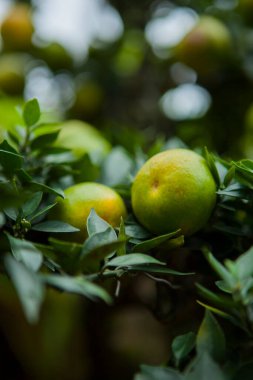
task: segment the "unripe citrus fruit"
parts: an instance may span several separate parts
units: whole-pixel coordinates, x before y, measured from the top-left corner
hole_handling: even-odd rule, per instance
[[[32,37],[34,30],[31,14],[31,9],[28,5],[24,4],[17,4],[11,8],[10,13],[6,17],[2,24],[1,28],[1,32],[4,46],[4,49],[9,50],[13,50],[26,51],[30,49],[32,45]]]
[[[20,53],[9,53],[7,54],[3,54],[0,58],[0,88],[5,94],[13,96],[22,94],[24,89],[25,84],[25,80],[26,68],[29,63],[29,58],[26,54]]]
[[[102,184],[90,182],[75,184],[64,191],[65,199],[59,198],[57,200],[57,205],[52,210],[50,217],[49,219],[60,220],[70,224],[80,229],[80,232],[75,233],[71,233],[64,235],[67,239],[78,242],[82,242],[87,238],[86,223],[87,219],[92,208],[93,208],[100,217],[105,220],[114,227],[119,226],[121,217],[126,217],[126,210],[125,205],[121,197],[112,189]]]
[[[74,102],[70,110],[69,109],[70,115],[74,118],[78,118],[86,120],[90,120],[100,112],[105,98],[105,94],[103,89],[101,85],[97,82],[93,80],[88,80],[83,83],[80,83],[76,89]]]
[[[110,151],[111,147],[110,143],[105,139],[99,131],[89,124],[82,121],[76,120],[69,120],[60,125],[60,132],[57,139],[53,146],[71,149],[75,156],[79,157],[86,153],[91,153],[95,152],[100,156],[105,156]]]
[[[192,30],[190,30],[178,45],[175,50],[175,55],[177,59],[193,68],[201,74],[207,74],[220,68],[227,61],[231,51],[231,37],[228,28],[219,20],[210,16],[202,16]]]
[[[38,47],[34,50],[35,56],[45,61],[49,67],[53,70],[61,70],[68,69],[68,70],[72,68],[73,61],[70,55],[64,47],[60,44],[56,42],[53,42],[45,46],[39,47]]]
[[[171,232],[181,228],[183,235],[191,235],[203,227],[208,220],[214,207],[216,199],[216,185],[204,159],[199,155],[187,149],[173,149],[157,154],[147,161],[137,174],[134,180],[132,188],[132,205],[134,213],[140,223],[153,233],[160,234]]]

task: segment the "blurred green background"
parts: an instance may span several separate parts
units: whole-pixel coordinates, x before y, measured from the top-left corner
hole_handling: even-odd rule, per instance
[[[192,147],[205,146],[223,156],[234,158],[253,158],[253,0],[207,0],[155,1],[57,0],[12,1],[0,0],[0,25],[1,37],[0,68],[0,140],[6,129],[19,122],[15,107],[22,104],[24,99],[37,97],[47,120],[81,119],[92,124],[115,146],[120,144],[133,154],[140,147],[154,151],[170,139],[175,145]],[[88,302],[79,297],[49,291],[39,325],[31,327],[26,323],[14,291],[5,279],[1,278],[0,297],[1,310],[0,317],[0,372],[8,374],[3,379],[64,379],[68,380],[131,379],[140,363],[161,364],[168,360],[171,339],[184,327],[186,332],[193,328],[187,318],[188,313],[195,313],[197,325],[199,309],[192,310],[191,294],[183,294],[179,302],[167,287],[156,288],[152,280],[140,277],[125,284],[120,297],[113,308]],[[157,293],[163,304],[157,306]],[[172,306],[179,303],[177,315]]]

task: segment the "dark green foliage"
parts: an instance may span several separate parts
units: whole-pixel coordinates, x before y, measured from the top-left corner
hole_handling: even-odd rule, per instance
[[[8,138],[0,146],[1,181],[0,228],[2,272],[8,276],[14,285],[25,315],[29,323],[38,323],[40,312],[48,287],[53,287],[61,292],[74,293],[88,298],[93,301],[101,300],[109,304],[113,303],[113,296],[107,286],[108,282],[115,284],[115,295],[119,296],[120,285],[126,277],[147,276],[158,284],[171,288],[171,292],[187,292],[189,287],[194,294],[194,302],[198,302],[206,311],[201,323],[190,332],[183,331],[179,336],[175,336],[171,346],[172,356],[167,367],[142,366],[136,380],[170,379],[175,380],[228,379],[227,371],[232,355],[231,349],[227,342],[227,326],[231,325],[237,331],[241,331],[245,339],[251,340],[253,335],[253,252],[252,247],[253,225],[253,164],[251,160],[227,161],[205,150],[204,156],[217,184],[217,204],[208,225],[194,236],[185,239],[180,230],[159,236],[152,235],[136,221],[131,211],[130,192],[132,180],[137,170],[147,157],[140,149],[134,154],[118,147],[114,148],[103,163],[93,162],[90,154],[76,159],[70,151],[53,149],[53,143],[59,131],[48,132],[48,124],[39,124],[40,111],[36,101],[30,101],[25,105],[23,114],[24,122],[14,144]],[[119,227],[115,229],[103,219],[92,209],[87,220],[87,238],[79,244],[65,238],[79,229],[61,221],[47,219],[48,213],[55,207],[58,197],[64,197],[64,188],[77,182],[96,179],[117,189],[125,198],[129,213],[127,220],[122,219]],[[241,373],[250,373],[251,367],[241,359],[234,364],[232,374],[236,380]],[[181,256],[186,253],[193,264],[180,266]],[[155,150],[164,148],[158,144]],[[169,140],[164,146],[170,147]]]

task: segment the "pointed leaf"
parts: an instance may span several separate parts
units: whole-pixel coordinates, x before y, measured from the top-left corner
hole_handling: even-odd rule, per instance
[[[31,149],[34,150],[38,149],[42,150],[43,149],[47,146],[53,143],[57,138],[60,131],[60,130],[41,135],[35,138],[31,143]]]
[[[37,271],[40,267],[42,265],[43,257],[40,251],[30,242],[26,240],[22,240],[14,237],[8,234],[6,234],[8,238],[11,248],[12,253],[16,260],[21,262],[28,268],[34,271]]]
[[[198,332],[196,341],[197,345],[197,352],[199,353],[208,352],[209,356],[210,354],[214,360],[218,361],[222,361],[225,356],[226,346],[225,337],[223,332],[220,326],[215,318],[210,311],[206,310],[205,315]]]
[[[55,189],[48,186],[44,184],[33,181],[31,181],[30,183],[29,181],[30,188],[34,190],[42,191],[47,193],[51,193],[55,195],[57,195],[63,198],[64,198],[64,192],[60,189]]]
[[[39,223],[33,226],[32,229],[33,230],[44,232],[53,233],[70,233],[80,231],[79,229],[67,223],[61,221],[57,221],[51,220],[50,221],[46,221],[41,223]]]
[[[127,237],[125,229],[124,219],[121,216],[121,221],[119,231],[118,239],[123,241],[123,240],[127,242]],[[120,256],[125,255],[126,253],[126,244],[123,244],[117,251],[117,255]]]
[[[206,147],[204,149],[204,155],[210,170],[218,187],[220,186],[220,180],[219,173],[215,164],[215,161],[213,155],[209,153]]]
[[[111,240],[115,240],[117,239],[117,235],[112,226],[99,216],[94,209],[91,209],[90,213],[87,219],[87,227],[88,235],[90,236],[104,231],[110,229]]]
[[[240,280],[243,280],[253,275],[253,247],[250,248],[250,249],[240,256],[239,257],[235,262],[236,269],[237,275]]]
[[[178,235],[180,232],[180,230],[177,230],[177,231],[156,237],[145,241],[135,245],[133,252],[139,252],[144,253],[149,251],[154,248],[155,248]]]
[[[181,359],[185,359],[195,346],[196,336],[193,332],[189,332],[189,333],[182,335],[178,336],[173,340],[172,345],[172,351],[177,363],[177,365],[183,360]]]
[[[232,290],[236,284],[236,280],[232,274],[212,255],[212,253],[207,250],[205,250],[205,256],[211,266],[215,271],[227,284]]]
[[[23,117],[26,124],[29,127],[35,124],[39,121],[40,117],[40,109],[39,104],[37,99],[32,99],[28,101],[25,104],[23,112]]]
[[[0,145],[0,162],[2,169],[3,167],[4,172],[9,178],[19,169],[20,169],[23,163],[23,157],[10,146],[7,141],[3,141]]]
[[[18,216],[18,212],[17,209],[16,209],[12,207],[7,207],[9,208],[4,208],[3,210],[6,215],[6,216],[15,221],[16,220]]]
[[[105,302],[109,304],[112,302],[110,295],[101,287],[87,280],[82,276],[78,276],[74,277],[63,275],[65,276],[57,275],[43,275],[42,278],[46,283],[50,285],[58,288],[66,292],[79,294],[87,297],[93,300],[101,299]]]
[[[114,258],[106,263],[105,267],[128,267],[137,265],[141,265],[145,264],[146,265],[153,264],[162,265],[166,265],[166,263],[160,261],[150,256],[144,254],[138,253],[134,253],[132,254],[128,254],[123,256],[119,256]]]
[[[184,276],[193,275],[196,273],[192,272],[182,272],[176,271],[167,267],[163,265],[151,264],[142,264],[138,265],[134,265],[128,268],[128,271],[131,272],[144,272],[151,273],[168,275],[177,276]]]
[[[30,215],[28,219],[30,220],[30,222],[34,220],[35,219],[36,219],[44,214],[45,214],[57,204],[57,202],[54,203],[46,206],[47,207],[42,208],[32,215]]]
[[[199,355],[196,359],[193,366],[192,365],[191,371],[185,376],[185,380],[227,380],[227,378],[217,363],[212,359],[208,353],[209,352],[203,352],[203,354]]]
[[[83,245],[81,256],[81,258],[83,258],[89,255],[97,249],[109,244],[113,243],[113,244],[118,242],[117,239],[117,235],[116,238],[112,236],[112,232],[110,227],[105,230],[101,232],[93,234],[86,239]]]
[[[198,293],[206,299],[213,303],[214,305],[219,307],[224,308],[227,310],[232,310],[235,308],[235,304],[233,300],[229,297],[225,297],[225,296],[211,291],[206,288],[200,284],[196,283],[196,286],[198,290]]]
[[[34,323],[38,322],[41,305],[43,301],[44,297],[44,287],[38,275],[33,271],[29,270],[29,268],[16,260],[10,256],[5,257],[5,266],[8,273],[15,287],[17,292],[25,314],[27,319],[30,323]]]
[[[36,192],[31,198],[22,205],[22,208],[23,216],[26,217],[33,213],[39,206],[40,203],[42,199],[43,193],[41,192]]]

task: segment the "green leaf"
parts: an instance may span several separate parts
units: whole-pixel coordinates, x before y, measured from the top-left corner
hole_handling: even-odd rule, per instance
[[[95,234],[103,232],[107,230],[109,231],[108,236],[108,241],[106,242],[110,242],[117,239],[117,235],[112,226],[103,219],[96,213],[94,209],[91,209],[90,213],[87,219],[87,229],[89,237]]]
[[[220,186],[220,179],[218,171],[216,167],[214,159],[212,154],[209,153],[206,147],[204,149],[204,156],[206,160],[210,170],[218,187]]]
[[[231,289],[233,289],[236,284],[236,280],[232,274],[212,255],[212,253],[207,250],[206,249],[204,253],[206,258],[211,266],[220,277],[220,278],[224,280]]]
[[[125,231],[125,227],[124,220],[121,216],[121,219],[119,231],[118,239],[127,242],[127,236]],[[118,248],[117,253],[118,256],[121,256],[126,254],[126,244],[125,244]]]
[[[32,181],[32,178],[27,171],[26,171],[22,168],[21,168],[17,170],[15,174],[16,174],[19,179],[22,183],[26,183]]]
[[[212,313],[229,320],[233,322],[234,324],[234,320],[236,320],[233,316],[223,311],[212,306],[206,304],[198,300],[197,299],[197,303],[204,308]],[[238,324],[237,325],[238,327]]]
[[[223,182],[225,187],[229,187],[227,186],[231,183],[235,176],[235,168],[233,165],[227,172],[226,174]]]
[[[80,254],[82,249],[82,245],[77,243],[69,242],[67,242],[60,240],[52,238],[49,238],[50,245],[53,247],[53,251],[55,255],[53,259],[57,261],[63,269],[69,273],[75,273],[80,270]],[[50,258],[53,255],[49,255]]]
[[[6,215],[6,216],[15,221],[16,220],[18,216],[18,212],[16,208],[10,207],[6,208],[3,209],[3,210]]]
[[[156,237],[145,241],[135,245],[133,252],[139,252],[144,253],[149,251],[157,247],[176,236],[180,233],[180,230],[177,230],[177,231]]]
[[[187,374],[186,373],[185,380],[228,380],[224,373],[222,371],[218,364],[211,358],[209,354],[205,350],[205,352],[197,357],[192,366],[190,372],[189,370]]]
[[[253,195],[251,189],[245,187],[241,185],[235,184],[229,186],[224,190],[218,190],[217,193],[218,195],[223,196],[234,198],[237,198],[241,200],[251,200],[253,199]]]
[[[57,221],[52,220],[48,221],[47,221],[40,223],[37,224],[32,227],[32,230],[44,232],[53,233],[70,233],[80,231],[79,229],[67,223],[61,221]]]
[[[138,224],[130,223],[132,224],[126,224],[125,231],[126,229],[126,235],[132,238],[138,239],[143,240],[141,239],[146,239],[150,238],[151,234],[148,231]]]
[[[52,144],[57,138],[60,131],[60,130],[41,135],[32,140],[31,145],[31,149],[33,150],[37,150],[37,149],[41,150],[45,148],[47,146]]]
[[[144,272],[160,274],[178,276],[184,276],[193,275],[196,273],[190,272],[182,272],[176,271],[172,269],[166,267],[162,265],[152,264],[144,264],[140,265],[134,265],[128,268],[128,271],[131,272],[131,271],[136,272]]]
[[[37,218],[46,213],[56,205],[58,203],[54,203],[52,204],[45,206],[47,207],[42,208],[35,213],[36,214],[30,215],[28,219],[31,221],[32,221]]]
[[[213,303],[215,305],[219,307],[224,308],[227,310],[232,310],[235,308],[235,304],[233,300],[229,297],[226,297],[223,295],[218,294],[213,292],[209,290],[203,286],[197,283],[196,282],[196,286],[198,290],[198,293],[206,299]]]
[[[166,263],[160,261],[150,256],[140,253],[132,253],[134,254],[130,254],[116,257],[106,263],[105,267],[129,267],[137,265],[141,265],[145,264],[146,265],[153,264],[162,265],[166,265]]]
[[[25,103],[23,111],[23,118],[27,126],[29,127],[34,125],[39,121],[40,117],[40,109],[39,104],[37,99],[31,99]]]
[[[29,183],[29,187],[33,190],[42,191],[46,193],[51,193],[55,195],[57,195],[63,198],[64,198],[64,192],[60,189],[55,189],[48,186],[44,184],[33,181],[32,181],[30,182]]]
[[[144,375],[144,379],[147,380],[183,380],[183,375],[182,375],[177,371],[171,368],[162,367],[145,365],[141,365],[141,375]]]
[[[41,192],[36,192],[31,198],[22,205],[22,212],[24,217],[26,217],[32,214],[39,206],[42,199],[43,193]]]
[[[45,292],[44,291],[44,287],[37,273],[33,271],[29,270],[29,268],[16,260],[10,256],[5,257],[5,266],[8,273],[15,287],[17,292],[25,314],[28,321],[33,324],[38,322],[41,305],[43,301]]]
[[[48,284],[55,287],[67,292],[72,293],[83,295],[92,300],[100,299],[109,304],[113,302],[109,294],[101,287],[87,280],[86,280],[84,276],[78,276],[74,277],[63,275],[65,276],[57,275],[42,275],[42,279]]]
[[[196,343],[197,351],[199,353],[208,352],[212,357],[215,361],[221,361],[225,358],[226,346],[225,337],[223,332],[220,326],[215,318],[210,311],[206,310],[204,318],[198,331]]]
[[[182,335],[178,336],[173,340],[172,345],[172,351],[174,356],[176,360],[177,366],[178,366],[180,362],[184,359],[185,359],[195,346],[196,336],[193,332],[189,332],[189,333]]]
[[[82,269],[89,273],[99,270],[100,266],[100,262],[116,251],[120,247],[125,244],[125,241],[115,240],[111,240],[111,232],[109,228],[105,231],[90,236],[84,243],[80,257],[80,265]]]
[[[3,227],[6,221],[6,219],[4,213],[0,212],[0,229]]]
[[[82,248],[82,244],[80,244],[72,242],[67,242],[53,238],[49,238],[49,241],[56,251],[60,253],[67,253],[71,255],[80,255]]]
[[[112,236],[111,228],[110,227],[105,230],[101,232],[96,233],[88,237],[85,241],[83,245],[81,256],[81,258],[83,258],[88,255],[95,252],[93,251],[97,249],[112,243],[117,243],[117,237]]]
[[[30,242],[26,240],[22,240],[14,237],[8,234],[6,234],[10,243],[11,251],[16,260],[22,262],[25,266],[31,270],[36,271],[39,269],[42,264],[43,258],[43,257],[40,251]]]
[[[0,145],[0,167],[2,167],[4,172],[9,179],[18,169],[20,169],[23,163],[23,157],[16,152],[8,143],[7,141],[3,141]]]
[[[253,161],[251,160],[249,160],[245,159],[247,160],[242,160],[237,162],[233,162],[234,167],[235,165],[236,172],[236,176],[239,180],[239,181],[247,186],[248,186],[252,187],[253,183]]]
[[[221,290],[226,293],[231,294],[232,292],[232,291],[227,285],[225,282],[226,281],[219,280],[215,282],[216,286]]]
[[[238,277],[240,281],[244,280],[247,278],[252,276],[253,274],[253,245],[250,249],[240,256],[239,257],[235,262],[236,270],[236,274]]]

